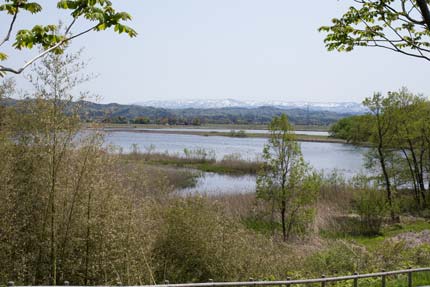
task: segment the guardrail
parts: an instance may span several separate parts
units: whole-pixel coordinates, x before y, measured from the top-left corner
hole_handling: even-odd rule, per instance
[[[416,269],[409,268],[409,269],[393,271],[364,274],[353,273],[353,275],[336,277],[325,277],[324,274],[321,278],[313,279],[308,279],[292,280],[288,278],[284,281],[253,281],[253,280],[241,282],[214,282],[212,281],[204,283],[195,283],[171,284],[166,279],[165,284],[136,286],[134,287],[236,287],[241,286],[245,287],[250,286],[268,286],[291,287],[291,285],[314,284],[320,283],[322,287],[326,287],[326,283],[345,281],[352,281],[352,287],[358,287],[359,279],[372,278],[381,278],[381,287],[386,287],[387,277],[388,276],[407,274],[407,287],[413,287],[413,273],[426,272],[430,272],[430,268],[414,268]],[[15,286],[14,282],[9,282],[7,286],[11,287]],[[69,282],[65,281],[63,286],[70,286]],[[126,287],[119,281],[116,285]],[[110,287],[108,286],[97,286],[100,287]],[[43,286],[46,287],[54,287],[52,286]]]

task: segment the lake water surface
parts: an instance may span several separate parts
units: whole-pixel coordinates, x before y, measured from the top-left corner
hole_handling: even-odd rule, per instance
[[[204,137],[204,136],[176,134],[145,133],[121,131],[107,133],[106,141],[111,144],[121,147],[124,152],[130,152],[133,144],[137,145],[142,152],[149,147],[154,145],[156,152],[163,152],[183,154],[184,149],[198,149],[202,148],[215,152],[216,158],[221,160],[225,155],[236,154],[240,155],[243,159],[254,160],[261,157],[263,146],[267,143],[267,139],[263,138],[239,138],[215,136]],[[333,143],[305,142],[300,142],[304,159],[312,165],[316,169],[325,173],[330,173],[335,169],[342,173],[348,178],[360,172],[365,171],[363,165],[364,161],[363,156],[367,148],[345,144]],[[251,176],[245,176],[237,177],[212,174],[207,174],[201,178],[200,177],[196,190],[212,193],[219,191],[224,191],[233,192],[243,190],[255,190],[255,177]]]
[[[237,131],[242,131],[246,133],[247,134],[268,134],[269,132],[268,130],[260,129],[220,129],[198,128],[165,128],[161,129],[151,128],[133,128],[133,130],[138,131],[164,131],[162,130],[173,132],[175,131],[180,132],[205,132],[209,133],[213,132],[228,133],[232,131],[239,132]],[[329,132],[325,131],[302,131],[298,130],[294,132],[295,134],[304,135],[327,136],[329,135]],[[109,129],[105,130],[109,131]]]

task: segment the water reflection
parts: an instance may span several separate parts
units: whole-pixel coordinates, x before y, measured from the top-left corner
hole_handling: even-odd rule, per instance
[[[201,177],[199,178],[195,187],[183,189],[178,191],[179,193],[184,195],[189,194],[194,194],[198,193],[200,194],[215,195],[223,193],[224,194],[250,193],[255,192],[256,188],[256,177],[251,175],[236,176],[222,175],[214,173],[203,173]]]

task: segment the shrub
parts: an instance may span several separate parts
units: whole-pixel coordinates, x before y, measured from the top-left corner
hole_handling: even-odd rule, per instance
[[[381,229],[384,218],[389,210],[389,208],[383,193],[379,191],[370,189],[368,190],[362,190],[357,192],[354,199],[353,206],[355,211],[360,217],[360,233],[364,235],[376,235],[381,233]]]
[[[332,243],[329,247],[310,256],[305,261],[305,270],[314,275],[326,274],[327,275],[334,275],[338,273],[343,274],[350,274],[354,272],[362,272],[368,270],[371,262],[371,257],[365,248],[340,240],[339,240]]]
[[[167,278],[171,283],[196,282],[206,282],[210,279],[217,281],[237,281],[246,280],[250,277],[257,278],[284,278],[287,271],[298,263],[292,260],[291,251],[287,245],[276,243],[269,238],[246,230],[240,225],[227,218],[221,211],[218,204],[210,202],[207,198],[190,197],[185,199],[178,199],[167,209],[164,215],[164,227],[157,238],[153,253],[156,281],[161,282]]]

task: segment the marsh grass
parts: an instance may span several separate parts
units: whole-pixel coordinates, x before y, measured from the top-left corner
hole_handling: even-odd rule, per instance
[[[249,174],[256,174],[262,168],[263,164],[262,162],[257,160],[253,161],[250,161],[242,159],[237,155],[229,155],[218,161],[216,160],[214,156],[205,156],[191,155],[187,156],[185,155],[151,152],[144,153],[138,152],[133,152],[128,154],[121,154],[121,158],[130,161],[141,161],[153,165],[162,165],[191,168],[206,172],[212,172],[222,174],[240,175]]]

